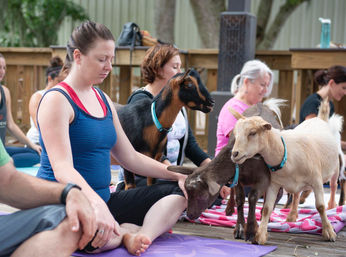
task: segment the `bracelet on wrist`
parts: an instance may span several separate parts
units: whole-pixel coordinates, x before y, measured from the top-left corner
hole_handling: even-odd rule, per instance
[[[70,183],[68,183],[63,190],[60,197],[60,201],[62,204],[66,204],[66,200],[67,196],[71,189],[76,188],[80,190],[81,190],[81,187],[76,184]]]

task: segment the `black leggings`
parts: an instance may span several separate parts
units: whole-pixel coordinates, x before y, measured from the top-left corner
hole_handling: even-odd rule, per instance
[[[177,182],[171,181],[157,181],[154,185],[150,186],[137,186],[136,188],[127,190],[126,191],[122,190],[117,191],[111,194],[109,201],[107,203],[108,207],[115,219],[119,224],[126,223],[131,223],[142,226],[143,221],[145,216],[148,211],[157,201],[166,196],[174,194],[185,196],[179,187]]]

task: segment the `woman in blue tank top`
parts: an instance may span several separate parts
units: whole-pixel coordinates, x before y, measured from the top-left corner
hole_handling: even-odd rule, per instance
[[[78,184],[91,202],[96,215],[98,231],[85,250],[89,251],[98,252],[118,247],[122,242],[131,254],[138,255],[145,251],[158,236],[167,231],[174,225],[186,207],[186,200],[183,193],[186,176],[168,171],[167,166],[136,152],[128,140],[121,126],[116,112],[110,98],[92,85],[102,83],[112,69],[112,62],[114,57],[115,43],[112,34],[104,25],[88,21],[83,23],[73,31],[67,46],[67,52],[66,61],[71,64],[70,73],[63,82],[45,93],[41,101],[37,114],[42,148],[41,168],[39,169],[38,176],[45,179]],[[109,187],[111,178],[110,169],[110,153],[125,167],[140,175],[178,181],[178,183],[161,184],[114,193],[110,194]]]

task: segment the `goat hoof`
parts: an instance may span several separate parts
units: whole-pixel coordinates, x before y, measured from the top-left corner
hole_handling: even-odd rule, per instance
[[[330,229],[329,229],[325,231],[322,232],[323,239],[324,238],[327,240],[325,241],[335,242],[336,240],[337,235],[336,234],[332,228]]]
[[[235,239],[240,239],[244,240],[244,231],[241,229],[235,229],[234,231],[234,235]]]
[[[246,233],[245,241],[251,241],[253,244],[255,237],[255,233]]]
[[[267,233],[264,234],[266,235],[262,235],[258,233],[257,233],[254,240],[253,241],[254,244],[264,245],[266,243],[267,239]]]

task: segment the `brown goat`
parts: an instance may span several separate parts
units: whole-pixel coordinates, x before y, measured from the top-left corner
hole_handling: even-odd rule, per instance
[[[167,135],[178,114],[183,106],[206,113],[210,112],[214,105],[214,101],[211,97],[208,91],[202,82],[197,71],[193,69],[190,69],[184,73],[177,74],[169,80],[167,84],[153,100],[145,99],[117,108],[117,111],[121,125],[134,148],[138,151],[150,157],[160,161],[165,146],[167,141]],[[128,170],[124,170],[125,185],[125,189],[134,188],[135,184],[134,174]],[[162,126],[160,130],[155,123],[153,115],[156,116],[157,121]],[[152,183],[149,178],[148,184]]]
[[[191,168],[176,166],[168,166],[169,170],[191,175],[186,179],[185,186],[188,196],[187,216],[191,219],[195,219],[199,217],[201,213],[213,203],[217,197],[222,186],[234,179],[236,170],[234,162],[231,159],[234,142],[234,137],[231,133],[229,142],[210,163],[204,166],[196,168]],[[264,162],[262,157],[256,156],[239,165],[239,182],[236,189],[237,212],[238,210],[237,223],[234,232],[235,238],[241,238],[247,240],[253,241],[258,227],[255,213],[257,200],[264,194],[270,183],[271,174],[267,166]],[[262,103],[258,103],[245,111],[243,115],[248,116],[259,115],[272,124],[277,128],[281,128],[272,110]],[[243,188],[244,185],[252,186],[248,196],[249,204],[249,210],[247,224],[245,225],[243,206],[245,201],[245,196]],[[228,205],[228,212],[233,212],[234,206]],[[233,200],[234,205],[234,200],[231,195],[229,203]]]

